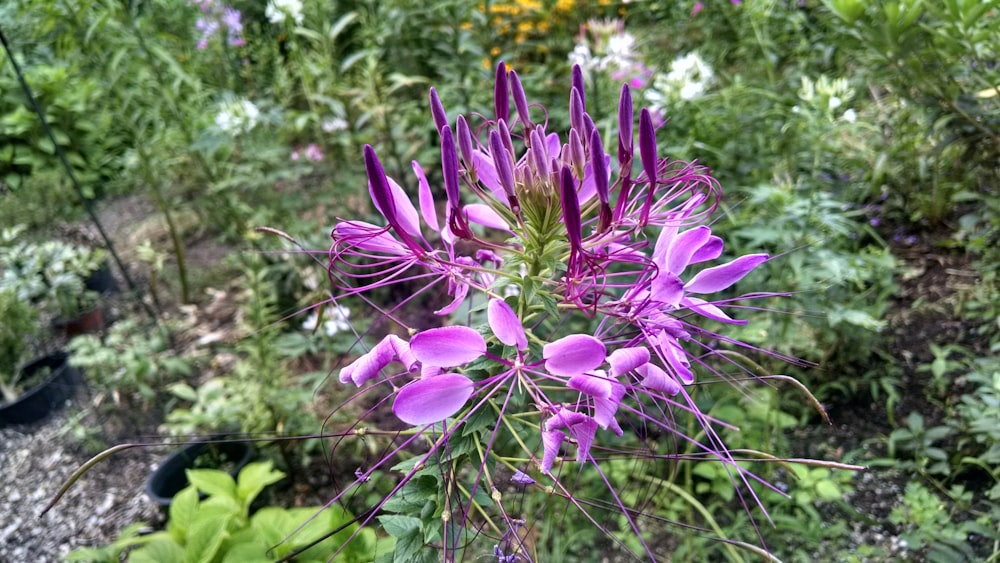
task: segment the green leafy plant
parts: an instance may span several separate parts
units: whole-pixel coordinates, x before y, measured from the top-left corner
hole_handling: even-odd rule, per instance
[[[946,503],[937,495],[919,482],[910,482],[906,487],[902,505],[895,507],[890,514],[889,521],[903,528],[903,537],[908,547],[917,553],[917,557],[931,561],[959,561],[976,559],[975,552],[969,543],[969,534],[976,534],[988,537],[995,534],[990,530],[988,517],[976,519],[956,518],[954,503]],[[971,500],[971,493],[964,491],[960,486],[949,491],[952,499],[964,500],[966,504]]]
[[[24,358],[29,338],[38,332],[37,313],[34,307],[20,299],[14,291],[9,289],[0,289],[0,390],[3,400],[9,402],[16,399],[25,382],[19,380],[19,367]]]
[[[139,523],[128,526],[113,544],[104,547],[78,550],[68,555],[66,561],[119,561],[122,554],[134,547],[127,555],[130,562],[195,561],[234,563],[269,562],[288,559],[297,562],[323,562],[334,556],[338,562],[359,563],[372,561],[376,552],[375,536],[371,530],[359,530],[352,515],[338,505],[294,508],[264,507],[252,512],[251,505],[264,488],[281,480],[285,474],[273,469],[271,461],[248,464],[235,479],[223,471],[204,469],[187,470],[189,486],[176,495],[171,506],[166,530],[146,535],[137,535],[144,525]],[[200,500],[199,493],[208,496]]]
[[[949,475],[952,469],[949,463],[949,453],[938,443],[954,434],[954,429],[946,425],[927,427],[923,416],[915,411],[910,413],[906,420],[906,426],[896,429],[889,435],[888,442],[889,457],[896,457],[897,452],[913,455],[915,466],[918,470],[934,474],[945,476]]]
[[[96,292],[85,289],[86,279],[101,267],[105,260],[104,250],[52,240],[40,242],[28,240],[23,225],[5,231],[0,248],[0,288],[12,288],[20,299],[31,302],[44,302],[52,313],[63,318],[71,318],[96,306],[98,299]]]
[[[149,327],[134,319],[123,319],[110,327],[106,336],[102,339],[94,335],[85,335],[74,338],[69,343],[71,365],[82,368],[89,377],[90,384],[97,392],[110,396],[116,405],[134,405],[137,399],[147,407],[162,387],[191,373],[191,359],[174,353],[170,348],[169,328],[163,327]]]

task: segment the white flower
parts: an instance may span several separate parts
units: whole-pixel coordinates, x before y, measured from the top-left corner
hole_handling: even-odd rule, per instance
[[[227,102],[222,105],[214,120],[217,127],[223,131],[233,135],[250,131],[257,125],[260,112],[256,105],[250,101],[245,99],[240,99]]]
[[[848,109],[843,113],[842,118],[849,123],[855,123],[857,119],[857,114],[855,110],[851,108],[852,109]]]
[[[344,130],[346,129],[348,124],[344,119],[335,117],[322,121],[321,127],[324,132],[330,133],[335,131]]]
[[[694,100],[704,95],[714,80],[714,73],[709,65],[696,53],[692,52],[676,58],[671,64],[667,73],[658,75],[654,81],[653,87],[645,92],[646,99],[655,109],[662,110],[671,103]]]
[[[843,102],[840,97],[834,95],[829,98],[828,105],[830,110],[836,109],[841,106]]]
[[[340,305],[336,305],[331,307],[327,307],[324,311],[323,333],[327,336],[332,336],[338,333],[350,330],[350,311],[345,307]],[[302,325],[302,329],[309,331],[313,331],[317,329],[319,318],[318,312],[314,311],[306,318]]]
[[[704,94],[705,88],[705,83],[701,82],[694,82],[688,81],[682,85],[679,91],[679,95],[682,100],[689,101],[697,98]]]
[[[302,11],[303,6],[301,0],[270,0],[265,10],[265,14],[272,23],[278,24],[283,23],[288,15],[292,18],[297,26],[301,26],[304,18]]]
[[[607,40],[606,51],[606,55],[602,62],[602,66],[622,69],[631,66],[634,55],[633,49],[635,42],[634,38],[630,33],[622,32],[609,36]]]
[[[594,58],[588,46],[581,43],[577,43],[568,58],[571,65],[579,65],[584,70],[590,70],[597,67],[599,62],[596,58]]]

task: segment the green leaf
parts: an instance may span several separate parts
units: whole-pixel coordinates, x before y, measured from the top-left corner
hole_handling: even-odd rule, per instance
[[[239,504],[239,499],[236,493],[236,484],[232,477],[226,473],[222,471],[210,469],[190,469],[186,471],[189,482],[199,490],[210,496],[219,496],[229,498],[237,504]]]
[[[283,472],[273,469],[273,462],[268,461],[249,464],[241,470],[238,476],[237,491],[238,497],[244,506],[248,507],[264,488],[271,484],[278,482],[286,475]]]
[[[841,498],[842,494],[837,484],[830,480],[822,480],[816,483],[815,489],[818,495],[822,500],[829,501],[833,501]]]
[[[398,515],[382,515],[377,518],[384,529],[391,536],[397,538],[413,533],[418,532],[421,525],[420,519],[412,516]]]
[[[184,548],[175,542],[166,538],[162,538],[151,542],[141,548],[130,553],[129,558],[129,563],[152,563],[175,562],[185,561],[185,552]]]
[[[169,513],[168,532],[173,539],[179,543],[184,543],[190,525],[195,519],[199,506],[198,490],[192,486],[188,486],[174,496],[170,506]]]
[[[233,516],[222,510],[202,510],[191,529],[186,542],[183,561],[187,563],[209,563],[214,560],[222,545],[223,541],[229,537],[227,528]]]

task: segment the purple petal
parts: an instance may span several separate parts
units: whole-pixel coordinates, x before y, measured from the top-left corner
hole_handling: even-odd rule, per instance
[[[684,294],[684,285],[682,280],[674,274],[668,271],[660,271],[650,284],[651,296],[655,301],[675,307],[679,304]]]
[[[595,398],[594,403],[594,419],[602,429],[606,429],[610,428],[619,437],[623,435],[622,429],[614,418],[616,412],[626,391],[625,386],[618,383],[612,383],[612,392],[608,398]]]
[[[418,220],[416,210],[399,186],[388,178],[373,148],[369,145],[364,146],[364,157],[369,183],[369,190],[374,204],[406,246],[415,252],[421,254],[424,252],[410,236],[420,236]]]
[[[511,230],[509,225],[503,217],[490,207],[484,204],[470,204],[463,207],[463,212],[468,220],[477,224],[491,228],[507,231]]]
[[[597,431],[598,425],[594,419],[587,417],[587,419],[571,426],[569,430],[571,434],[577,441],[577,451],[576,462],[581,463],[587,460],[589,456],[589,452]]]
[[[520,470],[516,470],[514,474],[510,480],[516,484],[523,485],[528,485],[536,483],[530,476]]]
[[[545,144],[538,128],[535,128],[530,134],[531,145],[528,153],[530,161],[537,175],[542,178],[547,178],[549,173],[548,167],[549,159]]]
[[[611,373],[612,377],[617,377],[635,369],[644,364],[649,362],[650,358],[650,353],[648,349],[644,347],[630,347],[617,349],[608,356],[607,360],[611,368]]]
[[[406,246],[399,242],[386,228],[361,221],[348,221],[335,224],[332,235],[335,240],[342,241],[354,247],[368,251],[403,256],[410,254]]]
[[[472,156],[473,150],[473,143],[470,129],[464,116],[460,114],[457,119],[456,128],[457,141],[465,167],[469,170],[473,169],[473,160]]]
[[[568,154],[564,156],[564,160],[568,160],[567,164],[577,171],[581,175],[586,166],[585,153],[585,149],[582,142],[580,133],[575,129],[571,129],[569,134],[568,145]]]
[[[568,241],[573,252],[582,249],[582,227],[579,203],[572,173],[569,167],[563,166],[560,177],[560,190],[563,220],[567,231]]]
[[[680,384],[669,374],[661,368],[651,363],[639,367],[637,371],[644,378],[639,382],[643,386],[653,390],[662,392],[672,396],[678,394],[681,390]]]
[[[393,412],[402,421],[411,425],[422,425],[440,422],[459,411],[474,391],[473,382],[462,374],[444,374],[434,377],[413,381],[398,391],[393,406]]]
[[[512,70],[509,74],[511,88],[513,97],[519,118],[526,128],[530,128],[531,124],[529,108],[523,87],[516,72]]]
[[[502,343],[508,346],[515,346],[522,351],[527,350],[528,344],[525,332],[519,319],[511,307],[504,300],[493,298],[489,302],[487,310],[488,322],[493,332]]]
[[[619,131],[618,158],[620,166],[627,168],[624,172],[627,177],[631,175],[631,165],[633,149],[633,104],[629,88],[627,84],[622,84],[618,111]]]
[[[599,200],[603,206],[607,205],[609,201],[607,157],[604,152],[603,146],[599,132],[596,129],[590,137],[591,162],[596,190]]]
[[[680,275],[691,261],[691,257],[708,241],[711,236],[711,229],[703,225],[683,232],[674,237],[671,242],[666,254],[666,266],[668,271],[678,275]]]
[[[657,179],[656,167],[657,165],[657,152],[655,131],[649,111],[644,107],[640,112],[639,136],[640,154],[642,165],[647,177],[647,181],[655,183]]]
[[[768,254],[753,254],[740,257],[728,263],[703,270],[685,284],[684,290],[694,293],[710,293],[720,291],[729,287],[740,280],[760,264],[768,259]]]
[[[582,334],[574,334],[562,338],[543,347],[543,356],[546,370],[554,375],[565,376],[577,375],[596,368],[604,362],[606,357],[606,348],[602,341],[590,335]]]
[[[435,88],[431,86],[429,96],[430,106],[433,120],[439,132],[443,128],[448,126],[448,120],[445,111]]]
[[[665,333],[661,333],[659,341],[660,345],[660,350],[663,356],[667,361],[669,367],[673,369],[676,375],[685,383],[692,383],[694,380],[694,375],[690,368],[690,363],[687,357],[686,352],[676,340]]]
[[[473,151],[473,164],[475,172],[478,178],[490,191],[499,201],[503,202],[507,201],[507,196],[502,186],[495,166],[492,157],[475,148]]]
[[[596,398],[607,399],[611,397],[612,389],[612,383],[601,370],[595,370],[594,372],[575,375],[571,377],[567,384],[568,387],[585,394]]]
[[[446,126],[440,129],[441,143],[442,171],[448,205],[451,210],[457,209],[460,205],[460,187],[458,169],[458,158],[452,133],[449,127]]]
[[[568,428],[573,425],[579,423],[588,418],[586,414],[560,407],[558,411],[546,420],[544,426],[544,431],[549,431]]]
[[[543,474],[549,474],[550,471],[558,454],[561,445],[566,436],[560,431],[542,431],[543,455],[540,469]]]
[[[464,301],[468,294],[469,286],[467,283],[454,283],[448,294],[453,295],[453,299],[449,304],[442,308],[434,311],[434,315],[444,316],[449,315],[459,308],[459,307]]]
[[[408,371],[413,371],[417,360],[411,351],[409,343],[396,335],[388,335],[382,340],[388,343],[393,353],[394,359],[399,361],[404,364]]]
[[[502,201],[515,194],[513,164],[499,132],[492,130],[489,135],[489,145],[490,155],[493,161],[499,182],[506,196]]]
[[[509,97],[507,71],[505,63],[501,61],[496,68],[494,98],[495,111],[497,120],[507,120],[509,116]]]
[[[415,356],[421,363],[443,367],[456,367],[476,359],[486,352],[486,343],[482,336],[475,330],[468,327],[455,325],[426,330],[413,336],[410,341],[410,348]]]
[[[426,224],[434,231],[439,232],[440,228],[438,222],[435,204],[428,180],[421,166],[415,160],[411,162],[411,166],[418,179],[418,200],[421,214]]]
[[[584,119],[585,107],[582,89],[578,90],[575,86],[571,91],[570,98],[570,121],[572,130],[576,130],[580,134],[584,133]]]
[[[585,93],[584,78],[582,69],[579,65],[575,64],[572,69],[572,78],[571,83],[573,88],[575,88],[579,94],[581,103],[585,108]]]
[[[698,298],[692,297],[685,297],[680,304],[701,315],[716,321],[732,324],[742,325],[747,324],[747,320],[738,320],[734,319],[728,315],[721,309],[715,305]]]
[[[723,240],[720,237],[712,236],[692,255],[689,264],[698,263],[718,258],[722,253],[724,246]]]
[[[395,360],[395,354],[390,339],[386,337],[370,350],[342,369],[339,378],[342,383],[353,382],[356,386],[360,387],[369,380],[378,376],[381,369]]]

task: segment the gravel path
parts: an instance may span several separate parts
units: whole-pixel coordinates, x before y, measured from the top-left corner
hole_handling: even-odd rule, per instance
[[[158,510],[143,494],[144,482],[153,464],[160,459],[161,453],[150,449],[138,448],[119,453],[99,464],[81,478],[49,513],[39,517],[40,512],[70,475],[90,457],[63,432],[73,412],[72,408],[42,422],[14,428],[0,428],[0,519],[0,563],[60,562],[63,556],[78,547],[103,545],[113,540],[121,529],[134,522],[144,521],[155,525],[161,518]]]

